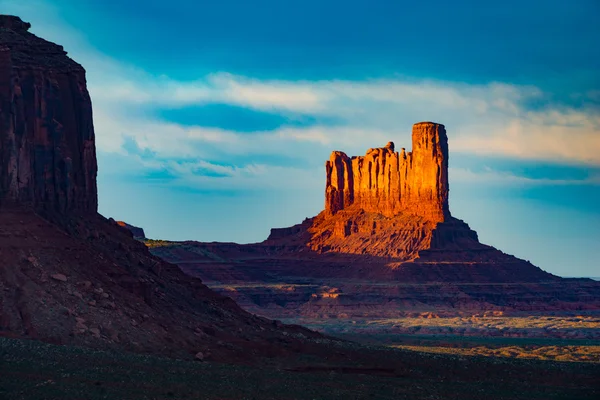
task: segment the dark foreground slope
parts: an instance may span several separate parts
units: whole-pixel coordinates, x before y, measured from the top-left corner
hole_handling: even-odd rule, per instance
[[[61,226],[54,225],[24,207],[1,207],[0,212],[0,256],[3,264],[0,270],[0,335],[38,339],[59,344],[72,344],[192,357],[200,351],[206,359],[251,361],[257,355],[283,355],[288,352],[310,352],[310,339],[319,335],[298,327],[281,327],[272,322],[243,311],[230,298],[214,293],[198,280],[185,275],[178,268],[151,255],[144,245],[134,240],[126,229],[97,215],[74,218],[61,217]]]

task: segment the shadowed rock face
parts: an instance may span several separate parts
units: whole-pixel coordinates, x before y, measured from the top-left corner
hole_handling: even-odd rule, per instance
[[[62,214],[72,212],[95,213],[97,209],[97,194],[96,179],[97,171],[91,101],[86,86],[85,71],[82,66],[70,59],[62,47],[42,39],[28,32],[30,25],[17,17],[2,15],[0,19],[0,167],[0,202],[12,202],[31,205],[36,209]]]
[[[395,151],[394,142],[389,142],[384,148],[373,148],[368,150],[365,156],[349,158],[344,152],[334,151],[326,165],[327,176],[325,210],[326,214],[332,215],[353,205],[365,211],[378,213],[388,217],[392,217],[401,213],[424,217],[431,222],[443,222],[450,217],[448,202],[448,139],[443,125],[430,122],[422,122],[414,125],[412,135],[413,151],[407,153],[403,147],[400,153]]]

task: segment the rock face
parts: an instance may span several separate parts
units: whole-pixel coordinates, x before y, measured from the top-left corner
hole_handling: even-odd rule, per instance
[[[61,46],[46,41],[28,32],[30,25],[17,17],[1,15],[0,23],[0,203],[13,202],[30,205],[39,210],[62,213],[72,212],[95,213],[97,209],[97,194],[96,179],[97,171],[91,101],[87,90],[84,68],[69,58]]]
[[[334,151],[331,155],[330,160],[326,162],[326,190],[325,213],[330,216],[353,205],[367,212],[375,212],[391,218],[401,213],[420,216],[432,222],[443,222],[450,217],[448,201],[448,141],[444,125],[430,122],[423,122],[413,125],[412,140],[413,151],[407,153],[403,147],[400,153],[395,151],[394,142],[389,142],[384,148],[370,148],[365,156],[349,157],[344,152]]]

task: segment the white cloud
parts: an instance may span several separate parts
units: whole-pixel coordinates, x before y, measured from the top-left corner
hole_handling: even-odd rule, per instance
[[[533,159],[554,161],[560,163],[570,163],[600,166],[600,117],[596,117],[577,112],[572,112],[558,116],[538,114],[529,119],[514,119],[501,127],[495,127],[485,135],[478,136],[469,132],[455,139],[453,145],[460,150],[480,154],[491,154],[508,156],[523,159]]]
[[[282,189],[287,190],[291,188],[303,190],[308,189],[317,189],[321,187],[324,173],[321,168],[306,168],[288,167],[259,164],[249,164],[241,167],[229,165],[222,165],[205,161],[149,160],[139,157],[139,162],[143,164],[148,171],[166,172],[175,177],[169,184],[208,190],[249,190]],[[285,186],[280,183],[287,182]]]
[[[600,185],[600,174],[591,175],[583,179],[564,179],[532,178],[515,175],[509,172],[502,172],[487,168],[482,171],[475,171],[464,168],[457,168],[449,167],[449,178],[451,182],[465,182],[471,184],[509,185],[512,186],[516,185],[527,186],[546,186],[550,185],[559,186],[586,185]]]

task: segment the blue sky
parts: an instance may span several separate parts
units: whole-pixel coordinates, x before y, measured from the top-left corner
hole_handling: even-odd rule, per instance
[[[333,149],[357,155],[393,139],[397,146],[410,148],[411,125],[427,119],[445,124],[449,135],[451,212],[477,230],[482,241],[525,259],[555,274],[570,276],[600,276],[600,53],[599,1],[595,0],[482,2],[478,1],[282,1],[100,0],[76,1],[0,0],[0,12],[15,14],[32,23],[32,32],[63,45],[73,58],[84,65],[93,102],[98,152],[100,213],[144,227],[148,237],[181,240],[256,242],[265,239],[271,227],[289,226],[317,213],[324,207],[324,162]]]

